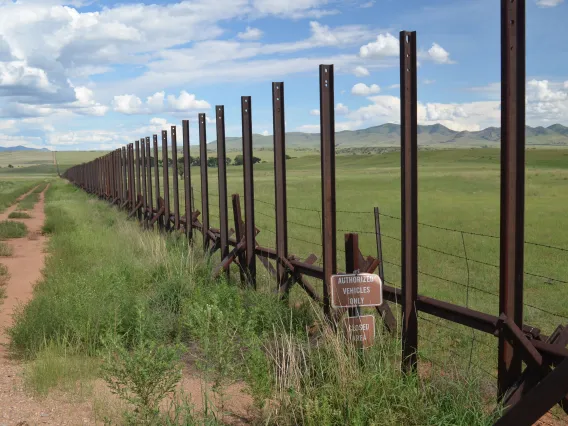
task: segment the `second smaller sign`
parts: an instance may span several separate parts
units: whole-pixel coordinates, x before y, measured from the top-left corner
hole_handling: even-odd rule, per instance
[[[382,304],[382,282],[378,275],[366,273],[353,274],[332,275],[331,280],[331,296],[333,308],[341,308],[368,307],[377,306]]]
[[[373,315],[366,315],[364,316],[348,317],[344,319],[344,326],[347,339],[360,347],[365,348],[372,346],[375,338],[375,319]]]

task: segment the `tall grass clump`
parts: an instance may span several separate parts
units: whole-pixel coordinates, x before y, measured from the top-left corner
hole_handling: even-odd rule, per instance
[[[7,257],[12,256],[13,252],[13,247],[8,244],[8,243],[1,241],[0,242],[0,257]]]
[[[17,199],[19,197],[32,189],[37,183],[25,183],[5,182],[3,186],[0,186],[0,212],[2,212],[8,207],[12,205]]]
[[[49,342],[65,342],[77,353],[96,356],[102,347],[102,337],[110,333],[119,336],[127,348],[135,344],[133,329],[143,328],[147,339],[162,342],[175,338],[180,329],[175,310],[188,295],[193,282],[195,265],[193,253],[182,239],[166,239],[157,233],[141,232],[137,223],[125,220],[125,214],[93,199],[73,186],[60,182],[51,186],[46,193],[46,220],[43,231],[51,235],[43,280],[35,289],[33,299],[16,313],[15,322],[10,331],[13,350],[25,357],[33,358]]]
[[[32,217],[26,212],[22,211],[12,211],[8,216],[9,219],[28,219]]]
[[[0,241],[13,238],[20,238],[26,236],[28,231],[27,227],[25,224],[15,221],[5,220],[0,222]]]
[[[34,191],[38,190],[37,189],[36,187],[36,190],[35,190],[29,194],[22,200],[18,203],[18,209],[21,210],[32,210],[37,202],[39,201],[39,193]]]

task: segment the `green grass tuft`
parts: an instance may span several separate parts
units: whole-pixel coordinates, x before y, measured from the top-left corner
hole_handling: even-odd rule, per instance
[[[13,247],[6,243],[7,242],[0,241],[0,257],[8,257],[13,255]]]
[[[19,211],[14,211],[9,214],[8,218],[13,219],[28,219],[32,217],[26,212],[20,211]]]
[[[18,209],[23,210],[32,210],[37,202],[39,201],[39,193],[33,192],[29,193],[24,199],[20,201],[18,205]]]
[[[26,225],[22,223],[14,221],[5,220],[0,222],[0,240],[15,238],[19,238],[23,237],[27,235],[28,230]]]

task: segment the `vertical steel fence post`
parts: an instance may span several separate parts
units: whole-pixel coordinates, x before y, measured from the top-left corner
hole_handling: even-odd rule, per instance
[[[417,81],[416,58],[416,32],[400,31],[400,77],[401,109],[401,206],[402,218],[401,223],[402,297],[402,367],[405,372],[416,371],[418,340],[418,332],[417,313],[415,304],[417,296],[418,282],[417,201]]]
[[[173,197],[174,219],[174,229],[178,230],[180,227],[179,189],[178,174],[177,151],[177,130],[176,126],[171,126],[171,140],[172,162],[173,186]]]
[[[322,235],[324,280],[323,281],[323,292],[324,312],[327,318],[331,319],[330,288],[331,276],[337,272],[336,235],[336,199],[335,176],[335,127],[334,104],[334,70],[333,65],[320,65],[319,70],[320,98],[320,113],[321,143],[320,147],[322,191],[321,195],[322,209]]]
[[[152,161],[150,145],[150,137],[146,137],[146,165],[147,173],[146,171],[147,181],[147,203],[149,210],[148,216],[150,220],[153,218],[154,212],[153,206],[152,175]]]
[[[193,210],[191,194],[191,185],[190,162],[190,149],[189,120],[182,120],[183,144],[184,170],[184,191],[185,207],[186,227],[185,229],[188,240],[191,241],[193,237],[193,229],[192,214]]]
[[[220,235],[220,245],[221,259],[224,259],[228,254],[228,212],[227,191],[226,168],[225,134],[224,106],[218,104],[215,109],[216,113],[217,147],[218,171],[219,201]],[[226,273],[229,277],[229,268],[227,268]]]
[[[501,175],[500,252],[500,281],[499,314],[503,313],[522,329],[523,319],[523,270],[524,248],[524,204],[525,170],[525,0],[501,0]],[[506,390],[512,386],[521,373],[522,365],[521,354],[500,335],[499,340],[498,369],[498,399],[502,398]]]
[[[205,113],[201,113],[198,115],[199,129],[200,157],[200,179],[201,183],[202,217],[203,248],[207,249],[209,242],[208,232],[209,230],[209,210],[208,187],[208,165],[206,133],[206,117]]]
[[[170,202],[169,179],[169,174],[167,136],[167,131],[163,129],[162,134],[162,150],[163,172],[164,201],[165,212],[164,213],[164,226],[166,230],[170,230],[171,226],[170,217]]]
[[[276,243],[277,261],[277,291],[287,293],[288,288],[283,288],[287,280],[287,276],[286,269],[281,259],[288,259],[287,214],[286,183],[285,135],[284,91],[284,82],[272,82],[273,117],[274,176],[275,184]]]
[[[243,162],[245,205],[245,230],[246,252],[246,269],[249,282],[256,290],[256,256],[255,251],[256,243],[255,239],[256,233],[255,224],[254,201],[253,157],[252,120],[252,105],[250,96],[242,96],[241,100],[242,128]]]

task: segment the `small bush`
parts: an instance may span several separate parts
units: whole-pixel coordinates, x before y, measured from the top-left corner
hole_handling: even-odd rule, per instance
[[[12,256],[13,252],[13,248],[11,246],[4,242],[0,241],[0,257],[7,257]]]
[[[22,223],[13,221],[6,220],[4,221],[0,221],[0,240],[3,240],[13,238],[20,238],[26,236],[28,230],[26,225]]]
[[[127,422],[133,424],[155,424],[159,417],[159,402],[169,394],[173,393],[182,376],[180,360],[181,351],[179,347],[160,345],[150,341],[142,341],[132,351],[128,351],[121,343],[115,341],[110,344],[110,353],[102,367],[103,377],[113,393],[134,407],[133,412],[125,414]]]
[[[28,213],[21,211],[14,211],[9,214],[8,218],[13,219],[28,219],[32,217],[28,214]]]

